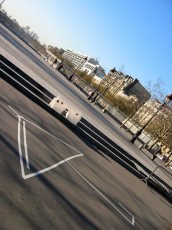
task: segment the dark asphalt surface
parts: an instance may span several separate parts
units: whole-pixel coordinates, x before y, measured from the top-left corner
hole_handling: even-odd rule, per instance
[[[68,82],[68,80],[57,71],[50,67],[43,59],[43,58],[21,41],[21,40],[4,28],[2,26],[2,30],[0,32],[0,42],[2,49],[2,55],[4,49],[7,54],[8,59],[8,54],[12,56],[13,62],[15,58],[15,63],[17,63],[17,66],[32,77],[46,88],[50,90],[50,92],[56,95],[64,96],[65,100],[75,108],[83,114],[83,117],[105,134],[126,151],[135,158],[152,171],[157,167],[157,164],[152,161],[136,147],[127,140],[129,139],[125,133],[117,127],[116,122],[101,112],[97,107],[90,104],[84,95],[72,84]]]
[[[142,182],[88,142],[82,138],[82,139],[55,118],[1,79],[0,80],[0,106],[1,124],[0,128],[1,136],[0,166],[1,170],[0,179],[0,229],[51,229],[121,229],[170,229],[172,225],[171,216],[171,206],[160,197],[152,191]],[[112,124],[91,105],[87,103],[82,94],[78,91],[62,77],[57,79],[57,73],[41,60],[41,56],[36,58],[34,53],[25,55],[25,48],[23,51],[23,57],[20,52],[23,48],[18,45],[15,41],[15,36],[11,35],[10,41],[6,42],[0,35],[0,46],[8,52],[13,54],[18,60],[20,66],[20,62],[40,76],[49,84],[56,87],[61,93],[65,92],[69,99],[76,102],[77,107],[79,106],[91,116],[100,119],[103,124],[104,128],[110,127],[115,131],[115,127],[111,127]],[[131,219],[131,213],[135,218],[134,227],[124,217]],[[82,153],[85,155],[70,159],[68,158],[76,156]],[[123,205],[129,213],[126,212],[119,204]],[[8,42],[13,43],[13,47],[9,46]],[[27,168],[28,159],[30,168]],[[118,211],[122,211],[123,217]],[[70,161],[64,162],[65,158]],[[36,61],[39,57],[41,61]],[[22,162],[20,157],[22,152]],[[18,117],[15,112],[20,116]]]
[[[7,83],[0,79],[0,101],[1,107],[0,111],[1,119],[1,145],[0,166],[1,170],[0,179],[0,229],[10,230],[27,229],[138,229],[170,229],[171,219],[171,207],[162,199],[153,193],[146,185],[115,162],[97,149],[85,140],[81,139],[69,129],[55,118],[33,102],[27,98]],[[26,178],[22,178],[22,171],[20,154],[19,139],[21,142],[21,151],[23,155],[24,174]],[[72,159],[57,166],[58,163],[69,157],[83,153],[84,155]],[[27,169],[26,154],[26,142],[30,168],[31,169]],[[56,167],[37,175],[37,172],[53,166],[56,165]],[[133,214],[135,222],[133,226],[126,218],[130,219]],[[121,208],[120,204],[128,210]],[[21,138],[19,138],[19,131],[20,130]],[[24,133],[23,125],[26,128]],[[121,211],[123,215],[118,212]]]

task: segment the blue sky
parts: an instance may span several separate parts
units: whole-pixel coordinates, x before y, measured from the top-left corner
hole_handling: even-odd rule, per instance
[[[41,41],[47,45],[57,46],[59,48],[70,49],[99,59],[100,65],[104,67],[107,73],[113,67],[120,70],[134,78],[138,78],[145,87],[149,81],[154,85],[158,79],[165,83],[164,88],[164,93],[172,93],[172,0],[14,0],[5,0],[2,7],[14,18],[23,26],[30,26],[31,30],[37,33]]]

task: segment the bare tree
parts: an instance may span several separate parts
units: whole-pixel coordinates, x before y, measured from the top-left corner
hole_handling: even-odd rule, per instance
[[[165,145],[167,145],[171,147],[172,149],[172,110],[170,107],[166,106],[167,107],[163,109],[148,126],[146,130],[148,130],[146,131],[153,134],[151,135],[154,135],[156,141],[154,142],[153,147],[157,142],[161,142]]]
[[[151,82],[152,81],[147,82],[147,85],[145,86],[148,91],[150,92],[153,99],[156,99],[161,102],[163,101],[167,94],[167,91],[165,89],[165,85],[166,85],[159,77],[155,83]]]

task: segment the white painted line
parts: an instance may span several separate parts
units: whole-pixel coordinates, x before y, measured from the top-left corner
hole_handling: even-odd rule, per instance
[[[38,126],[31,122],[25,119],[21,116],[10,106],[9,106],[12,111],[17,115],[18,119],[18,142],[19,156],[20,160],[21,172],[23,178],[26,179],[33,177],[48,171],[57,167],[62,164],[68,162],[69,160],[85,155],[79,151],[66,143],[62,141],[58,138],[44,130]],[[21,121],[23,118],[23,128],[24,140],[24,144],[26,160],[27,168],[31,169],[30,168],[28,155],[27,148],[26,133],[26,129],[25,121],[29,122],[30,123],[41,130],[53,137],[57,139],[59,141],[66,145],[74,150],[80,154],[76,155],[67,158],[51,166],[44,169],[38,171],[34,173],[28,174],[26,176],[24,169],[23,156],[22,152],[21,137]]]
[[[25,176],[24,168],[23,161],[22,153],[21,142],[21,137],[20,139],[21,135],[21,131],[20,133],[21,129],[21,118],[22,117],[18,116],[18,142],[19,156],[20,160],[21,172],[23,179]]]
[[[22,117],[9,105],[8,104],[9,107],[16,115]]]
[[[37,125],[21,116],[10,106],[9,106],[12,111],[19,117],[20,117],[27,122],[31,124],[42,131],[46,133],[60,142],[72,149],[77,152],[81,154],[84,154],[82,153],[78,150],[65,142],[60,139],[47,131],[43,129]]]
[[[25,177],[22,178],[26,179],[37,176],[38,175],[48,171],[57,167],[62,164],[67,162],[72,159],[82,156],[84,155],[82,154],[77,154],[79,155],[75,155],[65,159],[53,165],[42,170],[40,170],[34,173],[23,176]]]
[[[131,223],[134,227],[135,218],[124,206],[119,203],[118,203],[131,217],[132,219]]]
[[[68,144],[57,137],[45,130],[35,124],[28,120],[24,118],[23,117],[24,120],[37,128],[44,132],[50,136],[54,138],[65,145],[77,152],[80,153],[82,153],[80,151]]]
[[[46,97],[50,100],[52,99],[44,93],[44,92],[40,90],[35,86],[28,81],[27,82],[26,78],[23,77],[19,74],[13,69],[8,65],[5,63],[1,61],[4,65],[19,77],[22,79],[34,88],[38,91],[40,92]]]
[[[26,134],[26,130],[25,121],[23,121],[23,128],[24,142],[25,155],[27,168],[30,169],[29,161],[28,154],[27,143]]]
[[[9,78],[14,79],[12,80],[16,82],[21,86],[25,89],[25,90],[29,92],[41,101],[45,104],[48,105],[44,100],[39,97],[34,93],[26,87],[21,83],[18,81],[13,77],[3,70],[1,71],[7,75],[9,76],[7,77],[11,77]]]
[[[68,162],[66,163],[78,174],[90,185],[93,189],[107,201],[112,207],[116,210],[129,222],[133,225],[134,225],[134,218],[132,218],[132,221],[129,220],[131,219],[129,219],[119,210],[117,206],[116,206],[102,193],[90,182],[73,166]],[[132,216],[129,211],[128,211],[124,208],[127,212],[129,214],[133,217],[133,214]]]
[[[18,145],[20,160],[21,169],[22,177],[25,179],[31,178],[55,168],[64,163],[66,163],[78,174],[102,197],[117,211],[130,223],[134,226],[134,222],[135,220],[134,216],[119,203],[120,206],[131,216],[132,216],[132,221],[125,216],[124,213],[121,212],[115,204],[114,204],[101,192],[90,182],[73,166],[68,162],[70,160],[84,155],[84,154],[74,148],[61,140],[33,123],[22,117],[13,109],[9,106],[17,115],[18,117]],[[20,133],[21,123],[21,118],[26,121],[43,131],[56,139],[61,142],[68,146],[74,150],[80,153],[80,154],[72,156],[61,161],[53,165],[42,170],[37,171],[37,172],[26,175],[25,176],[23,161],[21,146],[21,141],[20,137],[21,131]]]
[[[18,116],[18,140],[19,140],[18,142],[20,146],[19,147],[20,161],[22,176],[25,180],[26,179],[37,176],[38,175],[53,169],[64,163],[68,162],[70,160],[84,155],[85,154],[81,153],[80,154],[69,157],[51,166],[46,168],[33,173],[29,174],[26,175],[24,169],[23,159],[21,147],[21,141],[19,135],[21,135],[20,129],[21,127],[21,118],[22,117]]]
[[[112,151],[106,147],[107,146],[103,144],[97,140],[89,134],[87,133],[82,129],[83,132],[85,133],[94,140],[94,141],[98,143],[110,152],[116,157],[126,164],[128,166],[138,173],[138,170],[137,170],[124,160],[119,156],[118,155],[113,152],[115,151]],[[113,148],[122,155],[128,160],[131,161],[128,157],[125,157],[127,156],[120,151],[114,147]],[[101,137],[98,135],[97,135],[97,136]],[[94,133],[96,134],[95,131]]]

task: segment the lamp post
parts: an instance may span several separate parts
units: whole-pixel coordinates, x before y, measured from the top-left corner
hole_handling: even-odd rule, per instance
[[[134,134],[133,138],[129,141],[132,143],[134,143],[137,138],[139,137],[142,132],[150,122],[157,114],[162,108],[172,100],[172,94],[168,94],[170,95],[167,95],[163,103],[162,105],[161,103],[161,105],[156,112],[148,121],[141,129],[136,132],[136,134]]]
[[[94,94],[98,89],[101,85],[107,81],[108,83],[108,79],[114,78],[113,77],[116,72],[117,72],[115,68],[114,68],[110,70],[113,74],[112,76],[106,75],[94,90],[95,91],[90,92],[92,93],[86,98],[89,100],[93,97],[91,96],[94,96]]]
[[[96,102],[96,100],[106,92],[113,83],[114,85],[114,82],[112,82],[109,86],[108,84],[108,88],[107,86],[99,95],[98,93],[94,99],[94,102]]]
[[[91,99],[94,94],[103,83],[107,80],[108,76],[105,76],[104,80],[103,78],[102,80],[98,85],[91,93],[87,98],[89,101]]]
[[[158,154],[160,149],[161,149],[162,146],[161,145],[157,151],[154,152],[156,153],[153,153],[153,155],[151,159],[153,160],[157,157],[157,153]],[[166,131],[162,137],[161,136],[162,139],[167,135],[170,130],[171,126],[166,130]]]
[[[96,102],[96,100],[106,92],[112,85],[116,83],[116,81],[114,81],[106,87],[105,90],[98,95],[94,98],[94,102]],[[121,89],[125,81],[125,79],[123,79],[123,80],[119,86],[117,88],[113,94],[113,96],[117,94],[118,90]],[[117,79],[119,80],[122,78],[120,77]],[[129,80],[128,78],[126,82]]]
[[[77,70],[87,61],[87,57],[85,57],[84,59],[83,57],[83,62],[79,65],[78,66],[69,77],[68,79],[70,82],[72,78]]]
[[[0,7],[4,2],[5,0],[4,0],[0,3]]]
[[[171,151],[165,161],[166,163],[165,168],[166,166],[167,168],[168,164],[169,166],[172,161],[172,158],[168,163],[168,161],[172,155],[172,151]]]

